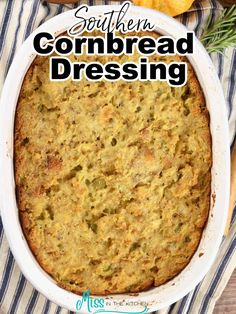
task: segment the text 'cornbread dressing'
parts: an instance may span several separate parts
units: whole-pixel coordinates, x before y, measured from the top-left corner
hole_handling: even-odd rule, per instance
[[[198,246],[209,211],[211,176],[211,141],[208,113],[202,91],[191,65],[188,63],[188,80],[186,86],[174,88],[161,81],[110,82],[106,81],[92,82],[86,80],[55,82],[49,81],[49,57],[36,57],[25,77],[19,97],[16,113],[14,147],[16,188],[20,217],[24,233],[31,249],[40,265],[52,276],[61,287],[79,294],[89,289],[92,294],[138,292],[153,286],[159,286],[175,276],[187,265]],[[136,53],[131,56],[68,56],[72,61],[105,63],[109,61],[126,62],[137,62],[140,56]],[[155,62],[189,61],[184,57],[151,55],[148,61]],[[138,33],[139,37],[148,33]]]

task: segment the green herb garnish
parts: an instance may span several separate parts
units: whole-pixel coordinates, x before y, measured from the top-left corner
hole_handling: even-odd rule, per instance
[[[210,54],[214,52],[223,54],[223,49],[231,47],[236,47],[236,5],[234,5],[230,8],[227,8],[223,10],[221,14],[212,25],[211,19],[209,19],[203,32],[200,39],[202,43]]]

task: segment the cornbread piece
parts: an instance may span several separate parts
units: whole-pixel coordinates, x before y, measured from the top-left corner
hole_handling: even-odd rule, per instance
[[[211,141],[208,113],[202,91],[192,68],[188,62],[188,80],[185,86],[176,88],[170,87],[166,82],[154,81],[141,82],[107,81],[91,82],[86,80],[76,81],[50,82],[49,77],[49,57],[37,57],[26,74],[19,97],[15,123],[15,175],[19,213],[24,233],[31,249],[40,265],[63,287],[76,293],[81,293],[89,288],[92,294],[103,294],[141,291],[152,286],[159,286],[175,276],[187,265],[198,246],[209,211],[211,174]],[[73,61],[117,61],[121,63],[129,61],[138,61],[139,54],[131,56],[68,56]],[[188,61],[184,57],[151,55],[149,61],[157,62]]]

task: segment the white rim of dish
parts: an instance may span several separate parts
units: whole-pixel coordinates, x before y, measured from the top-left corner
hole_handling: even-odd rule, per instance
[[[147,303],[148,313],[165,307],[175,302],[191,291],[203,278],[212,265],[220,245],[226,224],[230,186],[230,156],[228,126],[226,107],[222,89],[213,64],[206,51],[199,41],[195,37],[195,51],[193,55],[188,57],[195,71],[204,92],[208,109],[210,113],[213,154],[212,179],[212,199],[214,195],[216,200],[212,200],[208,222],[198,248],[190,262],[180,274],[165,284],[140,293],[136,295],[124,294],[105,296],[105,300],[112,303],[105,306],[105,310],[123,311],[135,313],[144,310],[143,302]],[[2,93],[0,108],[0,187],[1,214],[6,236],[17,263],[27,279],[31,282],[36,289],[52,301],[69,310],[76,311],[76,302],[82,298],[57,286],[55,282],[39,265],[28,247],[19,222],[15,193],[13,158],[13,140],[15,108],[23,79],[27,70],[35,56],[32,43],[35,34],[42,31],[49,31],[57,35],[76,22],[74,15],[76,9],[61,14],[51,19],[42,25],[31,34],[19,50],[13,61],[7,76]],[[134,18],[147,18],[156,25],[156,31],[165,35],[170,35],[176,38],[185,36],[187,29],[175,20],[155,10],[132,6],[127,16]],[[89,11],[83,17],[98,16],[113,9],[117,9],[118,5],[102,5],[89,7]],[[88,313],[87,308],[81,308],[80,313]],[[118,303],[124,301],[123,305]]]

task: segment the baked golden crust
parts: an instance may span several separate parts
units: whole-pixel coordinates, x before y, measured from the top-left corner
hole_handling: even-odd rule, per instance
[[[192,68],[188,62],[188,80],[186,86],[175,88],[171,87],[165,82],[126,82],[122,81],[112,82],[103,81],[97,82],[77,81],[50,82],[48,70],[48,58],[37,57],[26,74],[20,94],[16,112],[14,146],[16,191],[20,217],[23,230],[31,249],[40,265],[54,278],[61,287],[76,293],[81,293],[89,289],[92,294],[101,294],[131,292],[138,292],[164,283],[175,276],[188,264],[198,245],[208,215],[210,199],[211,170],[211,139],[209,127],[209,118],[202,91]],[[154,55],[149,57],[150,61],[188,61],[183,57],[175,56],[163,57]],[[72,59],[98,61],[104,63],[108,61],[108,57],[84,56],[79,57],[68,56]],[[139,55],[132,56],[109,57],[109,61],[138,61]]]

